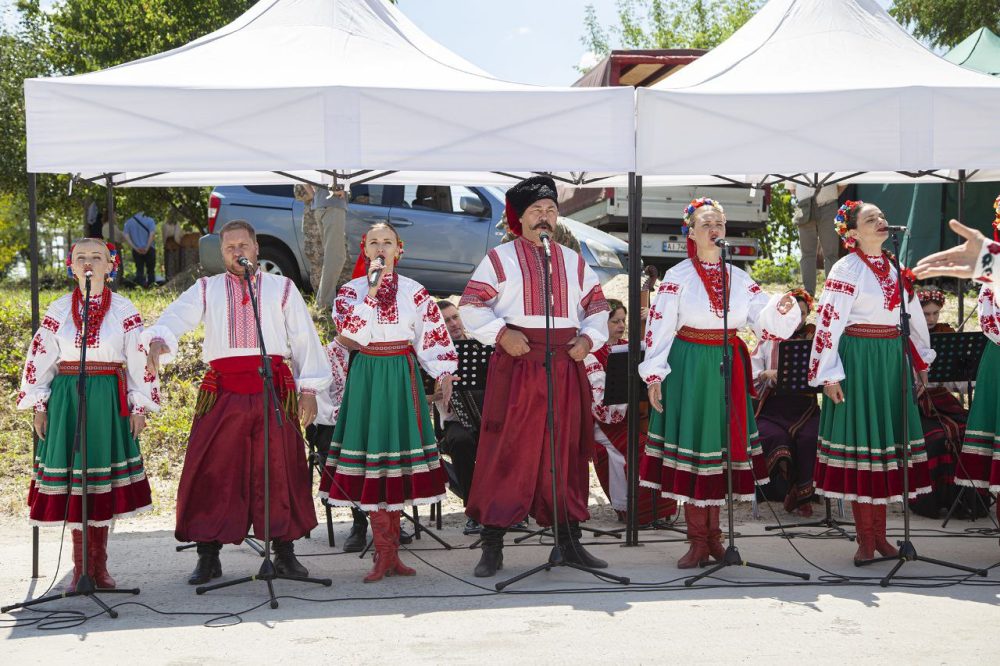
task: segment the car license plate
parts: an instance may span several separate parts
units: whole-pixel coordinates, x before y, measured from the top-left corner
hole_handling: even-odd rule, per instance
[[[679,242],[667,241],[663,241],[662,246],[664,252],[686,252],[686,247],[685,243]]]

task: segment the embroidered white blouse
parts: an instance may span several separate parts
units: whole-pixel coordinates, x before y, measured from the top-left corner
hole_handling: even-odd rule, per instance
[[[1000,243],[992,242],[984,243],[976,262],[974,274],[974,278],[983,283],[978,300],[978,313],[982,332],[995,344],[1000,344],[1000,305],[998,301],[997,292],[992,283],[995,262],[1000,254]]]
[[[820,386],[845,380],[845,374],[838,350],[840,340],[847,326],[858,324],[899,326],[899,304],[889,307],[896,283],[896,270],[890,265],[884,286],[857,253],[851,253],[834,264],[828,276],[817,308],[816,331],[810,358],[808,377],[810,386]],[[915,293],[908,298],[907,312],[911,314],[911,342],[924,363],[931,364],[937,354],[930,348],[930,338],[925,318],[921,314],[919,301]],[[885,256],[868,258],[877,269],[884,270],[888,260]]]
[[[133,414],[159,411],[160,402],[158,378],[146,372],[146,350],[141,341],[143,330],[142,319],[133,304],[123,296],[113,292],[110,306],[99,328],[94,330],[87,348],[87,361],[126,364],[126,384],[128,403]],[[30,345],[17,400],[17,408],[45,411],[51,391],[51,382],[58,373],[58,364],[63,361],[76,362],[80,360],[81,334],[72,318],[72,293],[55,300],[49,307]]]
[[[252,308],[244,281],[228,272],[201,278],[165,309],[155,324],[144,332],[142,339],[147,348],[153,339],[164,341],[169,352],[160,358],[169,363],[176,355],[179,338],[203,322],[205,329],[202,358],[206,363],[219,358],[256,355],[260,353]],[[298,392],[316,392],[327,387],[331,380],[330,367],[304,300],[289,278],[258,272],[255,277],[255,291],[259,305],[262,331],[267,353],[290,359],[291,370]]]
[[[668,270],[663,277],[647,316],[645,360],[639,365],[640,375],[647,385],[662,381],[671,371],[668,358],[676,334],[682,327],[721,330],[723,326],[722,311],[713,309],[708,293],[691,260],[685,260]],[[800,312],[794,307],[783,315],[777,310],[782,295],[768,296],[745,271],[737,267],[731,267],[728,323],[730,330],[739,330],[749,325],[754,328],[758,338],[769,337],[785,339],[794,332],[800,319]],[[711,276],[721,270],[720,264],[701,263]]]
[[[592,399],[591,411],[596,421],[607,424],[613,424],[622,422],[626,419],[628,404],[605,405],[606,375],[606,370],[594,353],[587,355],[584,362],[591,389]],[[627,348],[625,342],[614,348]]]
[[[460,300],[461,316],[468,332],[483,344],[494,345],[509,324],[525,328],[545,328],[545,312],[543,264],[543,249],[520,237],[491,249],[475,271]],[[571,328],[590,339],[592,351],[600,348],[607,339],[607,313],[609,309],[597,276],[578,253],[552,242],[552,310],[554,328]]]
[[[367,277],[356,278],[342,286],[334,302],[333,317],[339,333],[363,346],[378,342],[409,341],[413,346],[420,365],[435,379],[445,374],[456,374],[458,365],[458,356],[437,304],[424,287],[415,281],[394,272],[383,278],[382,290],[386,297],[369,298]],[[390,296],[395,288],[395,297]]]
[[[320,425],[335,425],[343,398],[348,373],[349,355],[349,350],[335,339],[325,346],[326,355],[332,375],[332,382],[323,390],[317,392],[317,415],[314,423]]]

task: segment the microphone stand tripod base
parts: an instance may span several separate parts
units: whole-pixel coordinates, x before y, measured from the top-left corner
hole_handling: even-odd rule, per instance
[[[554,546],[550,552],[547,562],[506,580],[495,584],[495,590],[499,592],[504,590],[508,586],[523,579],[542,571],[549,571],[557,567],[566,567],[589,573],[599,578],[625,585],[630,585],[630,578],[612,574],[572,562],[566,561],[559,546]]]
[[[723,560],[705,571],[684,581],[685,586],[690,587],[703,578],[710,576],[726,567],[735,566],[747,567],[770,572],[797,577],[806,581],[810,580],[810,574],[794,572],[778,568],[746,561],[741,556],[738,549],[734,544],[730,543],[726,550]]]
[[[879,557],[869,560],[855,561],[855,565],[859,567],[867,565],[895,560],[896,564],[880,582],[880,587],[888,587],[892,580],[905,563],[921,561],[940,566],[967,572],[982,577],[987,577],[988,573],[986,570],[969,567],[932,558],[923,557],[918,554],[912,542],[908,540],[897,541],[899,548],[899,556],[891,557]]]
[[[206,586],[199,586],[194,590],[198,596],[207,592],[254,581],[262,581],[266,583],[270,599],[270,607],[275,610],[279,605],[275,596],[273,585],[273,580],[288,580],[318,584],[328,587],[332,586],[332,579],[292,576],[277,573],[275,566],[270,558],[265,558],[256,575],[248,576],[233,580]]]

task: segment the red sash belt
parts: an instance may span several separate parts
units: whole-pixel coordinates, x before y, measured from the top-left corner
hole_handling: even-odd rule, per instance
[[[418,382],[417,368],[414,360],[415,352],[410,341],[396,341],[374,342],[360,349],[360,353],[367,355],[380,357],[405,356],[407,361],[411,384],[411,392],[412,402],[420,433],[423,434],[421,405],[422,396],[421,386]]]
[[[885,325],[863,324],[856,324],[848,326],[845,330],[845,334],[852,337],[875,339],[893,339],[898,338],[901,334],[899,328],[895,326]],[[918,353],[914,344],[911,339],[909,342],[909,349],[913,367],[918,372],[926,370],[929,366],[925,363]]]
[[[121,416],[128,417],[130,413],[127,398],[127,386],[125,365],[121,363],[103,362],[86,362],[86,375],[112,375],[117,377],[117,389]],[[68,375],[80,375],[80,363],[76,361],[63,361],[58,364],[59,374]]]
[[[757,396],[750,375],[751,368],[749,351],[743,340],[737,336],[735,329],[727,332],[722,329],[700,329],[684,326],[677,333],[677,338],[695,344],[720,346],[725,342],[733,348],[732,397],[732,416],[730,424],[731,459],[735,462],[744,462],[748,460],[748,419],[746,394]]]
[[[260,355],[249,355],[218,358],[209,362],[210,368],[204,376],[200,389],[205,392],[215,394],[223,390],[233,393],[246,395],[261,393],[263,389],[263,379],[260,373]],[[288,393],[295,393],[294,379],[283,357],[270,355],[272,371],[279,400]]]

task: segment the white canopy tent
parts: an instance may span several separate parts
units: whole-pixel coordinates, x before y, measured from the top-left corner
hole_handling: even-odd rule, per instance
[[[917,172],[923,170],[1000,169],[1000,132],[996,132],[996,119],[1000,117],[1000,80],[956,66],[931,53],[908,34],[873,0],[772,0],[735,34],[704,56],[651,88],[637,90],[637,173],[649,176],[698,173],[801,174],[816,172]]]
[[[116,175],[117,182],[158,174],[156,185],[275,181],[275,172],[312,172],[312,181],[323,177],[319,170],[349,170],[585,171],[623,173],[634,167],[634,92],[627,88],[550,88],[500,81],[436,43],[385,0],[263,0],[228,26],[175,50],[97,72],[75,76],[32,79],[25,81],[28,171]]]

